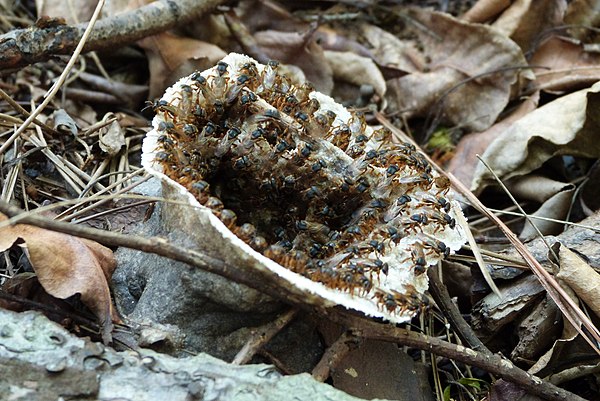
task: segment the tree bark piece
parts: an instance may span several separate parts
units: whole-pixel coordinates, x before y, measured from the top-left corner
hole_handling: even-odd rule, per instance
[[[26,399],[30,401],[41,401],[61,399],[110,399],[147,401],[161,399],[175,401],[227,399],[231,401],[268,400],[289,401],[293,400],[320,401],[334,400],[347,401],[359,401],[359,399],[348,395],[328,385],[317,382],[307,374],[282,376],[270,365],[234,366],[205,354],[179,359],[142,349],[137,352],[116,352],[110,348],[75,337],[37,312],[16,313],[0,309],[0,399]]]

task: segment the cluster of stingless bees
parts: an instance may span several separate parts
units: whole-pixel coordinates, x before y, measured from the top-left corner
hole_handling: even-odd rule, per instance
[[[160,100],[152,105],[159,118],[155,160],[161,164],[165,174],[183,186],[218,217],[226,227],[255,250],[290,270],[335,290],[374,300],[382,310],[392,313],[411,312],[421,308],[424,298],[407,283],[401,292],[382,285],[394,268],[410,269],[414,277],[425,274],[432,256],[437,260],[448,256],[451,250],[436,234],[455,229],[451,202],[445,198],[450,184],[432,171],[432,167],[411,143],[392,143],[389,130],[368,128],[363,114],[349,112],[329,98],[314,91],[310,84],[294,84],[285,75],[278,73],[278,63],[270,62],[264,66],[250,61],[232,66],[221,60],[211,71],[194,73],[180,84],[170,101]],[[407,243],[401,253],[395,251],[402,244]]]

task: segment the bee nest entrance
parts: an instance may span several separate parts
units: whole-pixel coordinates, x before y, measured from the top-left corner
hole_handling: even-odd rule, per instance
[[[155,105],[154,128],[144,141],[143,165],[152,173],[160,177],[167,185],[187,194],[190,203],[210,211],[209,224],[226,238],[237,236],[235,251],[261,263],[292,284],[320,297],[328,304],[337,304],[396,322],[407,321],[421,306],[427,285],[425,269],[459,248],[465,242],[462,230],[455,222],[456,213],[462,213],[447,196],[448,182],[437,175],[418,151],[408,143],[392,144],[389,131],[369,128],[362,116],[348,111],[329,97],[313,90],[309,84],[294,85],[284,76],[277,73],[277,63],[262,65],[248,57],[232,53],[212,68],[181,79]]]

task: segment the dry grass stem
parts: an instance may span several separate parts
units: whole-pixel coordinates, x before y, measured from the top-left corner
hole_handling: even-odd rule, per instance
[[[104,4],[104,0],[99,0],[95,10],[78,44],[63,71],[57,80],[46,94],[44,100],[35,109],[23,123],[15,132],[0,148],[0,154],[2,154],[12,143],[16,138],[21,135],[45,108],[54,97],[67,78],[70,72],[81,52],[87,40],[93,29],[94,25],[100,14],[100,12]]]
[[[600,228],[583,224],[571,222],[569,221],[539,216],[529,215],[523,215],[522,213],[509,211],[505,210],[501,210],[489,208],[489,210],[499,215],[506,214],[506,215],[519,216],[522,218],[528,217],[530,219],[535,220],[539,220],[557,223],[564,224],[568,226],[578,227],[584,229],[588,229],[598,233],[600,233]]]
[[[456,190],[460,192],[474,207],[494,222],[512,244],[539,280],[542,285],[560,309],[564,315],[596,352],[600,354],[600,349],[597,345],[600,344],[600,332],[585,314],[565,292],[551,275],[541,265],[511,230],[503,222],[481,203],[477,197],[470,191],[455,177],[451,174],[444,171],[430,158],[425,153],[424,155],[427,159],[440,173],[448,178]],[[375,113],[376,118],[402,140],[412,142],[416,147],[417,145],[414,141],[392,125],[381,113]],[[590,334],[581,328],[582,324]]]

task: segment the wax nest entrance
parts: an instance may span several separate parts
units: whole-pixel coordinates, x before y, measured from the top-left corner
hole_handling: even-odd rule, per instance
[[[384,129],[372,130],[360,114],[350,112],[329,97],[313,90],[309,84],[295,85],[285,76],[278,73],[278,63],[260,64],[246,56],[232,53],[212,68],[181,79],[155,105],[154,128],[144,140],[143,164],[151,173],[160,177],[167,186],[185,194],[191,204],[199,207],[204,220],[222,236],[222,241],[233,244],[236,252],[265,266],[294,285],[321,298],[326,305],[340,305],[395,322],[407,321],[420,309],[426,299],[423,294],[427,287],[426,269],[459,248],[465,241],[464,232],[455,219],[459,207],[448,197],[449,183],[437,174],[418,151],[408,143],[392,143],[390,132]]]

